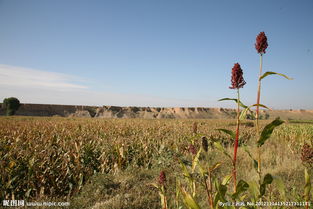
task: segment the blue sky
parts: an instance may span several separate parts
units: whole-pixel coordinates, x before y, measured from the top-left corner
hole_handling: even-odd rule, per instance
[[[295,79],[291,81],[275,76],[266,78],[262,84],[261,102],[275,109],[313,109],[312,87],[313,83],[313,0],[288,0],[264,1],[238,0],[234,1],[224,0],[216,1],[192,0],[119,0],[87,1],[55,0],[51,1],[33,0],[24,1],[14,0],[0,0],[0,100],[12,96],[18,97],[21,102],[32,103],[137,106],[173,106],[234,107],[233,103],[216,101],[223,97],[235,97],[235,91],[230,89],[231,69],[236,61],[241,64],[247,84],[241,91],[242,101],[247,104],[255,104],[259,63],[259,57],[254,47],[255,39],[259,32],[264,31],[268,38],[269,47],[264,57],[264,71],[274,71],[286,74]]]

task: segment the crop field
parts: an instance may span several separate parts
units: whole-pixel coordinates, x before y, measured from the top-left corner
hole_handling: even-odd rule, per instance
[[[311,176],[313,156],[308,156],[313,147],[302,148],[304,144],[313,145],[313,124],[309,121],[293,123],[287,121],[275,129],[271,137],[262,147],[262,173],[261,184],[267,173],[271,174],[272,181],[266,184],[264,194],[258,187],[259,175],[254,168],[256,155],[256,135],[253,121],[242,121],[237,162],[237,177],[238,181],[237,194],[233,193],[232,172],[233,139],[227,134],[216,129],[224,129],[235,130],[236,120],[212,120],[172,119],[156,120],[134,119],[102,119],[19,117],[0,117],[0,194],[1,200],[48,201],[66,201],[71,205],[63,208],[203,208],[209,208],[210,198],[218,203],[215,207],[225,208],[230,206],[221,206],[223,201],[270,202],[280,201],[304,203],[305,184],[306,186],[305,173]],[[268,121],[259,121],[262,129]],[[289,206],[277,206],[277,208],[288,208]],[[313,191],[309,191],[311,199]]]

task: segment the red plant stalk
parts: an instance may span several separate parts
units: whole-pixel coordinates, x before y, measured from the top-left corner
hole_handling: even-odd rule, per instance
[[[256,115],[256,124],[257,134],[258,138],[260,136],[259,121],[259,111],[260,99],[261,85],[261,81],[260,79],[262,75],[262,57],[266,52],[267,46],[268,48],[267,38],[264,32],[260,32],[256,38],[255,48],[260,55],[260,68],[258,82],[257,98]],[[261,152],[259,146],[257,150],[258,154],[258,168],[259,180],[261,184]]]
[[[260,101],[261,85],[261,81],[260,79],[262,75],[262,52],[260,55],[260,67],[258,83],[257,98],[256,115],[256,126],[258,138],[260,136],[259,121],[259,107]],[[257,150],[258,160],[258,172],[260,179],[259,179],[261,182],[261,153],[260,148],[259,146]]]
[[[237,90],[237,97],[238,95],[237,102],[237,121],[236,134],[234,148],[233,166],[233,175],[234,187],[234,191],[235,193],[237,189],[236,188],[236,166],[237,156],[237,152],[239,140],[239,131],[240,119],[239,121],[240,114],[239,103],[240,99],[239,92],[239,87]]]
[[[240,103],[240,99],[239,88],[243,88],[243,87],[246,83],[244,80],[243,76],[243,72],[241,68],[239,63],[235,63],[234,67],[232,69],[231,87],[228,88],[233,89],[237,89],[237,123],[235,141],[234,148],[233,167],[233,176],[234,188],[234,192],[236,192],[236,169],[237,153],[239,137],[239,133],[240,117],[240,109],[239,107]]]

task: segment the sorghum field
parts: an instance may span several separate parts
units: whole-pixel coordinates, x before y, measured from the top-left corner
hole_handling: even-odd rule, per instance
[[[233,139],[228,135],[215,129],[225,129],[236,130],[236,120],[201,120],[165,119],[161,120],[129,119],[100,119],[25,117],[0,117],[0,192],[1,202],[5,199],[13,199],[29,201],[69,201],[71,206],[64,208],[203,208],[210,208],[210,197],[214,202],[233,201],[281,201],[304,202],[305,166],[312,179],[313,141],[313,122],[287,121],[275,129],[271,137],[262,147],[262,176],[270,172],[272,179],[271,183],[264,179],[265,191],[262,196],[258,186],[259,176],[255,169],[256,144],[254,121],[242,121],[237,160],[237,180],[244,179],[237,187],[237,194],[233,193],[232,172]],[[269,122],[260,120],[261,129]],[[217,203],[216,208],[228,208]],[[288,206],[281,206],[275,208],[288,208]],[[310,196],[312,201],[312,190]]]

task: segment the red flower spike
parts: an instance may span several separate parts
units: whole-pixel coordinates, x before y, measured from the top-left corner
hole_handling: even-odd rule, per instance
[[[239,63],[235,63],[233,68],[232,69],[231,85],[230,89],[238,89],[243,87],[246,83],[244,80],[243,76],[243,72]]]
[[[195,146],[192,144],[190,144],[189,147],[189,152],[194,155],[198,154],[197,153],[197,150]]]
[[[159,183],[160,185],[164,185],[166,181],[166,176],[164,171],[161,171],[159,177]]]
[[[267,52],[265,51],[268,46],[267,39],[267,38],[264,32],[260,32],[258,36],[256,38],[255,49],[256,47],[257,52],[261,54],[265,54]]]

